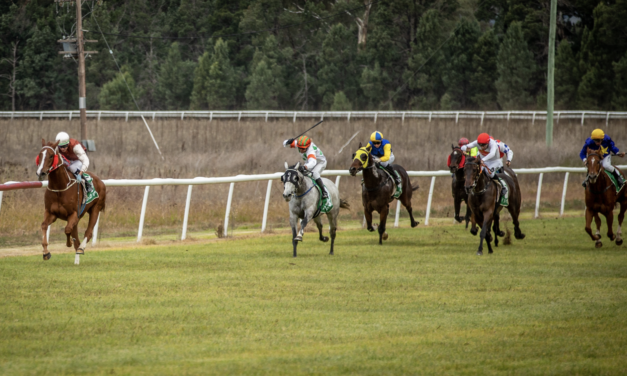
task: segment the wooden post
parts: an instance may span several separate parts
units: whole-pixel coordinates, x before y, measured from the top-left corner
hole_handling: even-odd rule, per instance
[[[547,105],[546,128],[546,143],[547,147],[551,147],[553,142],[553,121],[554,99],[554,71],[555,49],[556,22],[557,4],[557,0],[551,0],[550,7],[550,18],[549,39],[547,77]]]
[[[79,106],[81,130],[81,140],[88,140],[88,131],[86,121],[86,94],[85,71],[85,60],[82,21],[82,13],[81,9],[82,1],[78,0],[76,3],[77,30],[76,34],[77,38],[78,66],[79,96]]]

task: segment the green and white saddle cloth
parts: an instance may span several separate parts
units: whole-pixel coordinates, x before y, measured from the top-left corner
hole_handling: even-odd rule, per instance
[[[85,183],[81,185],[85,188],[85,184],[86,183],[89,183],[91,185],[92,189],[90,192],[86,192],[84,196],[83,205],[86,205],[90,203],[99,197],[99,196],[93,184],[93,180],[91,176],[84,172],[83,171],[82,176]]]
[[[614,175],[614,174],[606,170],[604,170],[614,185],[618,194],[622,187],[623,186],[619,184]],[[621,177],[622,175],[624,180],[624,174],[623,176],[621,172]]]
[[[318,216],[319,214],[323,213],[327,213],[331,210],[333,209],[333,205],[332,200],[328,191],[325,186],[325,190],[327,193],[328,198],[326,198],[326,199],[322,197],[322,190],[320,186],[316,183],[314,179],[310,177],[314,185],[318,191],[319,193],[319,199],[317,212],[314,214],[314,218]]]
[[[502,188],[499,200],[498,205],[505,207],[509,206],[509,193],[510,191],[507,184],[505,180],[503,180],[499,176],[498,181]],[[502,194],[503,190],[504,189],[506,190],[505,194]]]
[[[379,165],[378,166],[379,170],[380,169],[392,179],[393,183],[395,186],[396,190],[392,197],[395,199],[398,199],[402,193],[402,186],[397,185],[396,182],[396,178],[392,176],[391,175],[386,169]],[[398,178],[402,180],[398,171],[394,170],[394,171]]]

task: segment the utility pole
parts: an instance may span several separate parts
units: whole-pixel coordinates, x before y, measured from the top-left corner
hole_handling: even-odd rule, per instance
[[[78,71],[79,93],[79,103],[81,134],[81,143],[90,151],[95,151],[95,145],[94,141],[88,139],[88,133],[86,113],[86,85],[85,78],[86,74],[85,67],[85,57],[93,54],[97,54],[97,51],[85,51],[85,43],[94,43],[98,41],[94,40],[85,40],[83,34],[81,0],[55,0],[55,2],[62,6],[66,4],[76,3],[76,38],[63,39],[58,41],[63,44],[64,51],[58,52],[68,58],[73,58],[76,54],[78,57]]]
[[[555,49],[556,24],[557,0],[551,0],[550,9],[550,18],[549,41],[547,76],[547,105],[546,128],[546,143],[547,147],[551,147],[553,143],[553,121],[554,99],[554,71]]]

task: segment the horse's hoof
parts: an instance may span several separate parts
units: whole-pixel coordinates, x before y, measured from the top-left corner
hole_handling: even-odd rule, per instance
[[[292,240],[297,241],[301,241],[302,243],[302,236],[297,236]]]
[[[595,244],[596,249],[597,248],[601,248],[602,247],[602,243],[601,241],[597,241]]]
[[[320,241],[324,242],[328,242],[329,238],[329,237],[324,236],[320,238]]]
[[[476,255],[481,256],[483,255],[483,252],[481,251],[477,251]]]
[[[388,235],[389,234],[385,233],[382,235],[382,239],[384,240],[387,240],[388,239]]]
[[[334,253],[332,250],[329,254],[329,255],[333,256],[334,254]]]
[[[419,224],[419,222],[413,222],[411,225],[412,228],[414,228],[418,226]]]
[[[526,235],[521,233],[522,234],[515,234],[515,238],[519,240],[520,240],[524,239]]]
[[[76,254],[83,255],[84,255],[84,249],[80,248],[79,248],[76,250]]]
[[[618,246],[619,246],[623,244],[623,239],[616,239],[615,245],[616,244]]]
[[[505,237],[505,232],[501,231],[500,231],[497,235],[501,237]]]
[[[474,229],[471,229],[470,232],[473,236],[476,236],[478,234],[478,230],[476,229],[472,230]]]
[[[608,233],[608,237],[610,241],[614,241],[616,237],[615,235],[611,235],[611,237]]]
[[[493,250],[489,250],[488,252],[489,254],[493,254]]]
[[[371,227],[367,229],[369,232],[374,232],[375,231],[373,227]]]
[[[45,253],[47,254],[43,254],[43,259],[45,260],[49,260],[51,257],[51,253]]]
[[[455,216],[454,219],[456,222],[461,223],[462,223],[462,218],[458,217],[460,216]]]

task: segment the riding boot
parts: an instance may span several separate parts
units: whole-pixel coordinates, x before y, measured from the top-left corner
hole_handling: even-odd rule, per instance
[[[402,193],[402,180],[400,176],[397,171],[394,170],[391,164],[387,164],[387,166],[380,165],[385,169],[385,170],[389,172],[394,179],[394,180],[396,184],[396,190],[393,196],[395,198],[399,198]]]
[[[617,169],[614,169],[613,175],[614,175],[616,179],[619,186],[622,186],[625,182],[624,178],[621,175],[618,171]]]
[[[323,183],[321,178],[319,178],[315,180],[318,186],[320,187],[322,196],[321,205],[321,210],[324,214],[325,213],[332,209],[333,205],[332,200],[329,199],[329,196],[327,191]]]

